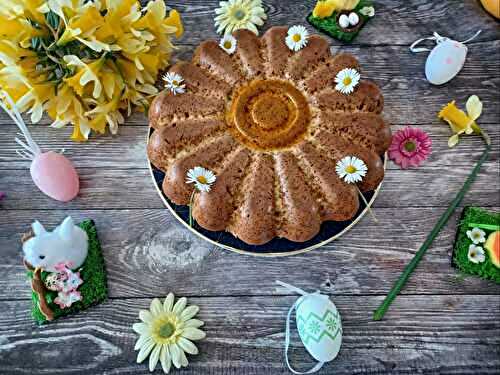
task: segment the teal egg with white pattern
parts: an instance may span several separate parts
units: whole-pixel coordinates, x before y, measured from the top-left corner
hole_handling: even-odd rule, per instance
[[[306,349],[317,361],[324,362],[328,362],[334,359],[339,353],[342,341],[342,326],[341,317],[334,303],[330,300],[328,296],[315,293],[306,295],[300,298],[296,311],[296,322],[300,337]]]

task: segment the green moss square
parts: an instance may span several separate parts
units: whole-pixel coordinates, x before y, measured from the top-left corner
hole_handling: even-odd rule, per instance
[[[468,252],[469,246],[473,243],[465,233],[473,228],[468,224],[479,224],[500,225],[500,213],[492,213],[480,208],[472,207],[466,207],[463,212],[458,228],[453,252],[452,263],[455,267],[465,273],[475,275],[485,279],[492,280],[500,285],[500,269],[495,266],[491,261],[489,253],[485,248],[485,261],[481,263],[476,264],[468,260]],[[486,234],[486,239],[494,230],[481,228]],[[479,245],[484,248],[484,244]]]
[[[361,0],[358,4],[353,10],[358,14],[361,20],[363,20],[363,24],[359,30],[352,32],[344,32],[338,25],[336,20],[338,12],[334,11],[330,17],[322,18],[314,17],[312,12],[308,15],[306,19],[313,27],[322,32],[336,39],[341,40],[347,42],[351,42],[355,38],[370,19],[372,17],[365,16],[358,12],[364,7],[373,6],[372,1],[368,0]]]
[[[47,291],[45,295],[48,304],[54,314],[54,319],[81,311],[106,300],[107,296],[107,281],[104,261],[99,240],[97,234],[97,230],[95,224],[92,220],[86,220],[77,225],[81,228],[86,231],[89,239],[89,245],[87,258],[81,268],[80,276],[84,282],[78,289],[82,296],[82,300],[73,304],[68,308],[62,309],[52,301],[57,297],[57,292],[53,291]],[[33,306],[32,309],[32,315],[34,319],[39,325],[48,322],[40,310],[38,304],[38,299],[37,294],[33,292],[32,297]],[[42,272],[41,275],[44,281],[50,272]],[[31,281],[33,277],[33,272],[29,270],[28,275]]]

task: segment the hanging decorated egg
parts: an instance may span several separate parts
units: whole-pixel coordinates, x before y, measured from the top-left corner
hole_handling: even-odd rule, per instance
[[[437,85],[441,85],[448,82],[458,74],[464,66],[468,50],[464,44],[474,39],[481,33],[480,29],[474,36],[462,42],[459,42],[442,36],[435,32],[432,37],[422,38],[414,42],[410,47],[410,51],[415,53],[431,51],[426,61],[425,68],[425,74],[428,81],[432,84]],[[431,50],[427,48],[417,47],[417,45],[427,40],[431,40],[436,42],[436,46]]]
[[[300,337],[307,351],[319,362],[328,362],[333,360],[339,353],[342,341],[342,325],[340,315],[334,303],[330,300],[328,296],[314,293],[301,297],[302,301],[298,305],[296,313],[296,321]]]
[[[52,198],[59,201],[66,202],[75,198],[79,191],[79,177],[72,163],[65,156],[50,150],[49,152],[39,154],[34,158],[30,167],[30,173],[35,184],[43,193]]]
[[[301,295],[289,310],[286,321],[285,344],[285,358],[286,364],[291,371],[296,374],[303,373],[311,374],[320,370],[324,364],[331,361],[336,358],[340,350],[342,341],[342,324],[340,315],[336,307],[329,297],[318,292],[314,293],[308,293],[299,288],[277,280],[278,284],[293,292],[295,292]],[[305,348],[318,363],[307,372],[297,372],[290,363],[288,356],[288,351],[290,343],[290,322],[293,310],[296,310],[296,323],[300,338]]]
[[[427,59],[425,67],[425,72],[427,80],[434,85],[441,85],[451,80],[460,72],[464,65],[467,56],[468,48],[462,43],[448,39],[440,43],[432,50]]]
[[[0,106],[11,118],[21,131],[25,139],[25,142],[16,137],[15,140],[23,149],[15,151],[22,157],[27,160],[31,160],[30,172],[35,185],[46,195],[58,201],[67,202],[75,198],[79,191],[79,178],[76,170],[70,160],[63,155],[52,151],[42,152],[40,148],[33,139],[16,106],[11,97],[5,92],[0,92]]]

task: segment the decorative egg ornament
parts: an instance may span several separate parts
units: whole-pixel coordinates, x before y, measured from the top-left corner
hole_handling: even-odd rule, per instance
[[[327,295],[323,295],[318,292],[312,293],[308,293],[291,285],[278,281],[277,283],[291,291],[302,295],[289,310],[286,322],[285,345],[285,358],[288,368],[295,374],[308,374],[313,373],[321,369],[325,363],[329,362],[336,358],[340,350],[342,341],[342,326],[341,317],[335,305]],[[288,357],[288,350],[290,342],[290,324],[291,316],[294,310],[296,310],[296,323],[300,338],[304,346],[311,356],[319,362],[313,368],[306,372],[298,372],[291,366]]]
[[[468,51],[466,43],[474,39],[482,32],[478,31],[474,36],[463,42],[459,42],[439,35],[435,32],[433,37],[423,38],[416,41],[410,46],[410,51],[416,53],[430,51],[425,67],[425,74],[428,81],[432,84],[437,85],[441,85],[446,83],[453,79],[461,70],[464,66]],[[427,48],[415,47],[425,40],[432,40],[438,44],[431,50]]]
[[[58,201],[67,202],[75,198],[79,191],[79,178],[76,170],[70,160],[63,155],[52,151],[42,152],[31,136],[16,106],[10,96],[5,92],[0,92],[0,106],[11,118],[19,128],[26,139],[26,143],[15,137],[15,141],[24,149],[16,151],[18,155],[27,160],[31,160],[30,172],[34,183],[44,194]]]

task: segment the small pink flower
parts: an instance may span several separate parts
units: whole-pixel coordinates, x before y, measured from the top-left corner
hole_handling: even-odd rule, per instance
[[[397,131],[393,136],[391,145],[388,150],[389,158],[404,169],[411,167],[417,167],[424,161],[425,161],[432,151],[432,142],[427,133],[420,129],[416,128],[412,128],[408,126],[405,129]]]
[[[54,299],[54,303],[55,303],[62,309],[70,307],[74,303],[82,300],[82,297],[80,292],[76,291],[72,291],[68,293],[63,292],[59,292],[57,297]]]

